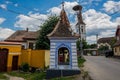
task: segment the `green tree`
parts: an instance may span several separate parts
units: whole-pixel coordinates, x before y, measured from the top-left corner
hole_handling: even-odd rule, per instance
[[[89,46],[85,40],[82,40],[82,49],[87,49]],[[79,40],[77,40],[76,44],[77,42],[77,48],[80,52],[80,45],[81,41]]]
[[[115,39],[114,36],[110,42],[111,47],[113,50],[113,47],[116,41],[116,37]]]
[[[106,44],[105,46],[100,46],[98,50],[100,51],[104,51],[109,50],[109,48]]]
[[[52,16],[47,19],[49,20],[46,20],[44,24],[41,26],[39,27],[42,29],[39,30],[39,34],[38,38],[36,42],[36,47],[35,45],[36,49],[50,49],[50,42],[47,36],[50,32],[51,33],[57,23],[59,19],[57,16]]]
[[[91,48],[97,48],[97,44],[92,44],[88,47]]]

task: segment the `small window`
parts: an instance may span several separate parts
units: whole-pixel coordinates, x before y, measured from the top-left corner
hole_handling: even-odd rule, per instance
[[[119,46],[119,50],[120,52],[120,48]]]
[[[35,44],[30,42],[29,45],[29,49],[33,49],[33,47],[34,45],[32,44]]]
[[[119,36],[117,36],[117,40],[119,40]]]
[[[115,52],[117,52],[117,48],[114,48]]]

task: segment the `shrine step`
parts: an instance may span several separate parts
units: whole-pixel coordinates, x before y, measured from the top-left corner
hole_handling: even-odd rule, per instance
[[[49,79],[58,77],[69,76],[76,75],[81,73],[80,70],[67,70],[53,69],[48,69],[46,75],[46,79]]]

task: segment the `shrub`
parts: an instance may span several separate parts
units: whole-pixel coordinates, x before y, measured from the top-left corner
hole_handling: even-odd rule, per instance
[[[27,72],[29,71],[29,64],[27,63],[22,63],[21,68],[22,71]]]
[[[39,72],[41,73],[37,73],[33,78],[30,79],[33,80],[41,80],[45,79],[46,75],[47,74],[43,72]]]

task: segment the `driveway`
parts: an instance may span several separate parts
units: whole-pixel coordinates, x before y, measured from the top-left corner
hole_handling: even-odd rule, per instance
[[[89,73],[93,80],[120,80],[120,60],[119,59],[107,58],[103,57],[105,56],[84,56],[87,61],[85,63],[85,68]]]

